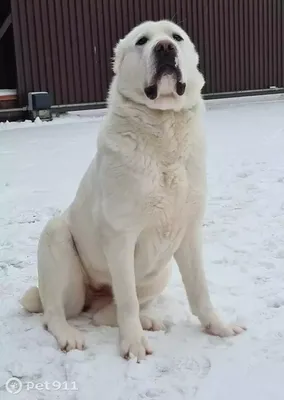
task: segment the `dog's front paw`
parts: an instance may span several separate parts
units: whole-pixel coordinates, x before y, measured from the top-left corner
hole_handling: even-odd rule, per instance
[[[58,332],[56,332],[55,336],[59,344],[61,350],[65,352],[65,351],[68,352],[72,350],[78,349],[79,350],[84,350],[85,348],[85,339],[83,334],[75,328],[74,328],[70,326],[66,325],[66,328],[63,330],[58,330]]]
[[[222,322],[216,314],[213,314],[211,318],[210,317],[210,322],[205,325],[204,330],[206,333],[214,336],[225,337],[234,336],[240,334],[247,329],[245,328],[247,327],[241,325],[233,324],[226,325],[222,323]]]
[[[138,364],[141,360],[145,359],[146,355],[152,354],[152,351],[143,333],[142,327],[139,329],[131,329],[127,333],[121,334],[120,343],[120,352],[122,357],[128,360],[136,357]]]
[[[218,324],[219,325],[208,324],[204,329],[205,332],[211,335],[216,336],[225,337],[234,336],[239,334],[246,330],[246,327],[233,324],[228,325]]]

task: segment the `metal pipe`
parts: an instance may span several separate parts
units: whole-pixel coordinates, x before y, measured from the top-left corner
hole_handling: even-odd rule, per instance
[[[81,111],[105,108],[106,106],[106,102],[94,102],[92,103],[82,103],[74,104],[58,105],[54,105],[51,107],[52,111],[60,113],[61,112]]]
[[[223,92],[208,94],[204,94],[203,97],[205,100],[218,99],[232,98],[239,97],[259,96],[263,95],[267,95],[284,94],[284,88],[268,88],[270,89],[249,90],[243,91],[227,92]]]
[[[27,107],[23,107],[23,108],[2,109],[0,109],[0,122],[7,121],[13,121],[22,120],[26,118],[27,116]]]
[[[225,92],[209,94],[204,94],[203,97],[206,100],[223,99],[230,98],[243,97],[256,96],[269,95],[284,94],[284,88],[270,88],[268,89],[253,90],[230,92]],[[76,111],[83,111],[95,109],[101,109],[106,108],[106,102],[95,102],[91,103],[68,104],[64,105],[53,105],[51,108],[52,112],[60,114],[61,113]],[[11,120],[24,119],[28,117],[28,107],[21,107],[23,108],[4,109],[0,109],[0,121]]]

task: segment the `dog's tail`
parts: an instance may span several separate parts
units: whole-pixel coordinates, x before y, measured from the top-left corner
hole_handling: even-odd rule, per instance
[[[39,289],[36,287],[31,287],[24,295],[20,301],[21,305],[28,311],[32,313],[38,313],[43,312],[43,308],[39,293]]]

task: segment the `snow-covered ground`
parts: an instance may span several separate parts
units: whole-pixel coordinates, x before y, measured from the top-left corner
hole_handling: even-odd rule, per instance
[[[229,321],[238,319],[247,324],[248,331],[238,337],[223,339],[207,336],[201,332],[198,322],[190,315],[179,274],[175,265],[169,287],[157,302],[157,307],[168,322],[169,327],[166,332],[146,333],[156,353],[143,363],[127,362],[118,356],[116,329],[92,326],[88,314],[71,322],[86,333],[88,348],[85,352],[75,351],[65,354],[59,351],[54,338],[42,328],[39,315],[29,315],[18,305],[18,299],[29,286],[36,283],[36,252],[39,235],[46,221],[65,208],[73,198],[79,181],[96,150],[96,135],[101,119],[89,113],[64,117],[49,123],[22,123],[0,124],[0,400],[13,399],[134,400],[138,399],[169,400],[195,399],[200,400],[271,400],[283,400],[284,358],[284,102],[240,103],[229,106],[223,105],[209,109],[207,116],[209,200],[205,222],[205,250],[206,271],[213,300],[225,319]],[[23,386],[18,396],[7,393],[4,383],[13,376],[19,378]],[[61,390],[52,390],[61,385]]]

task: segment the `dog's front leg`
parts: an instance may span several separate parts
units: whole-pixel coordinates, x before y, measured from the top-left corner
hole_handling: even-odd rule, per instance
[[[201,224],[197,223],[188,227],[186,234],[179,248],[174,255],[179,268],[186,291],[189,303],[191,307],[193,314],[197,316],[207,333],[219,336],[229,336],[241,333],[246,328],[235,325],[224,325],[213,308],[209,294],[203,266],[202,253],[202,241]]]
[[[139,304],[136,292],[136,286],[134,268],[134,252],[136,240],[135,234],[127,233],[116,234],[108,240],[108,244],[105,248],[105,252],[112,281],[112,287],[117,309],[117,320],[119,328],[120,340],[120,347],[121,355],[125,358],[136,357],[138,362],[146,357],[144,356],[152,352],[144,336],[139,315]]]

